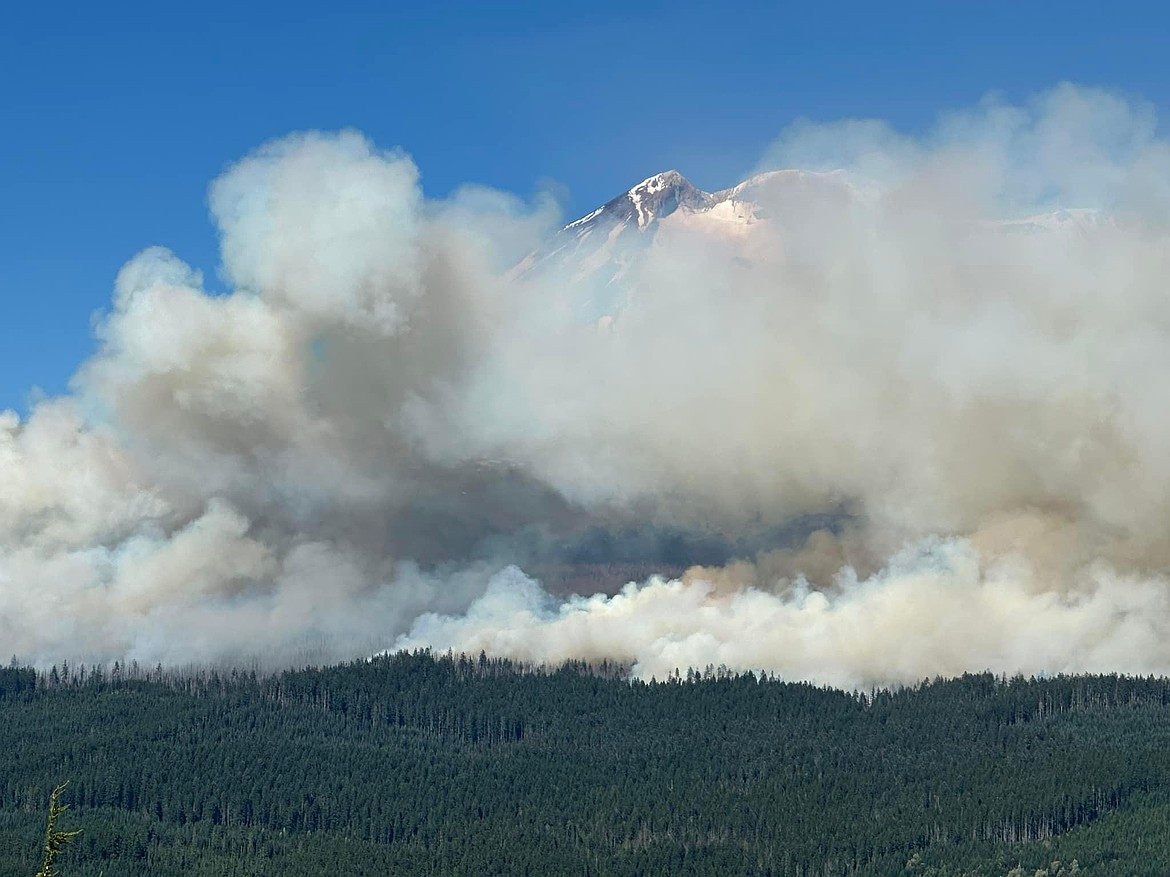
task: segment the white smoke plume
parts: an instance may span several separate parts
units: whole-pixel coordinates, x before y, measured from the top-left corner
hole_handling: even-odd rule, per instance
[[[146,249],[121,270],[93,357],[77,371],[73,394],[0,419],[0,647],[26,660],[216,660],[261,653],[278,663],[314,647],[335,658],[397,645],[489,651],[535,661],[610,657],[647,676],[714,663],[853,687],[971,670],[1170,672],[1170,456],[1170,184],[1170,149],[1149,106],[1104,92],[1063,85],[1020,107],[990,99],[911,138],[875,121],[792,125],[770,150],[762,167],[803,167],[823,174],[774,174],[757,183],[755,222],[672,216],[621,282],[623,295],[600,329],[579,319],[585,290],[570,271],[516,272],[512,267],[547,241],[559,221],[555,205],[469,187],[442,202],[425,198],[414,162],[351,133],[297,135],[260,148],[211,186],[229,294],[208,294],[198,273],[164,248]],[[590,568],[677,575],[570,597],[563,593],[584,560]],[[562,576],[543,585],[511,565]]]

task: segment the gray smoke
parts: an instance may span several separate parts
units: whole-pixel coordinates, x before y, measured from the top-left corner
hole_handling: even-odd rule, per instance
[[[424,198],[413,161],[352,133],[296,135],[258,149],[211,186],[229,295],[207,294],[198,273],[161,247],[143,251],[121,270],[95,355],[79,369],[71,396],[40,402],[23,422],[10,411],[0,421],[0,647],[37,663],[61,659],[215,660],[256,653],[287,661],[311,647],[337,657],[398,645],[487,651],[535,660],[612,657],[648,676],[711,663],[855,686],[971,670],[1170,672],[1169,542],[1170,516],[1170,349],[1170,151],[1149,108],[1104,92],[1061,86],[1020,107],[989,100],[912,139],[877,121],[794,125],[771,148],[761,170],[797,166],[824,173],[768,175],[756,187],[755,221],[675,213],[622,279],[621,304],[598,325],[580,320],[586,290],[572,272],[510,270],[557,229],[556,205],[470,187],[441,202]]]

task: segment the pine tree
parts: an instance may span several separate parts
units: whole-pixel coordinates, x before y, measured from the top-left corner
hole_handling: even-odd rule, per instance
[[[57,828],[57,820],[68,809],[68,805],[59,803],[60,796],[67,784],[61,784],[54,789],[50,796],[49,812],[44,844],[42,865],[35,877],[53,877],[57,873],[54,869],[54,864],[57,857],[62,851],[76,836],[80,834],[80,830],[62,831]]]

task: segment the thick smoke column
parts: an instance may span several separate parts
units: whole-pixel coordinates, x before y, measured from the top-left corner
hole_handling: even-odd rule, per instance
[[[421,532],[415,550],[436,554],[425,538],[430,515],[447,529],[437,549],[476,538],[478,511],[444,514],[446,496],[484,491],[479,462],[434,468],[417,449],[405,416],[457,391],[485,350],[481,326],[495,282],[481,254],[489,246],[421,200],[415,167],[405,156],[377,152],[357,134],[296,136],[268,146],[234,167],[211,188],[211,208],[221,230],[225,273],[237,290],[228,296],[208,295],[198,274],[162,248],[149,249],[128,263],[118,276],[112,310],[99,327],[100,349],[75,378],[76,396],[40,404],[23,425],[10,413],[3,422],[0,523],[0,642],[25,659],[136,657],[145,660],[205,659],[244,654],[377,647],[425,608],[456,608],[483,586],[476,568],[424,573],[395,550],[402,533]],[[536,214],[516,217],[517,227],[541,221]]]
[[[413,162],[352,134],[295,136],[260,149],[211,187],[230,295],[208,295],[198,274],[164,249],[145,250],[121,271],[95,356],[78,371],[73,396],[39,403],[24,423],[8,413],[0,425],[0,645],[28,660],[130,657],[146,661],[228,658],[260,651],[280,662],[314,647],[336,656],[398,645],[501,652],[534,661],[608,657],[632,663],[645,676],[716,663],[856,686],[971,670],[1170,672],[1170,587],[1164,579],[1170,522],[1170,344],[1170,152],[1149,109],[1104,93],[1062,86],[1021,107],[988,101],[912,140],[876,122],[795,125],[777,141],[765,164],[833,173],[761,177],[754,221],[724,224],[702,214],[665,224],[622,281],[623,301],[600,327],[579,319],[585,290],[570,270],[517,273],[512,266],[547,240],[557,221],[555,207],[470,188],[441,203],[424,199]],[[664,557],[705,566],[612,593],[563,598],[521,571],[566,565],[592,533],[617,534],[650,565]]]

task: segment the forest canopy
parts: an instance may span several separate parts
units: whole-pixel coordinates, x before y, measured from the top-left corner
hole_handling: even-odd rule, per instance
[[[574,664],[536,669],[501,660],[416,652],[268,676],[237,670],[57,666],[44,673],[10,665],[0,677],[0,877],[28,877],[37,867],[48,792],[68,778],[62,801],[72,807],[61,829],[85,829],[58,861],[61,875],[304,875],[327,873],[596,875],[847,875],[1166,874],[1169,870],[1170,680],[1105,675],[1013,680],[982,673],[890,691],[848,692],[709,667],[649,682],[628,679],[619,666]]]

